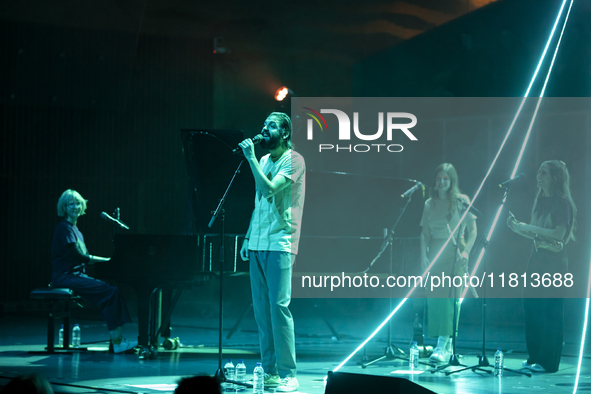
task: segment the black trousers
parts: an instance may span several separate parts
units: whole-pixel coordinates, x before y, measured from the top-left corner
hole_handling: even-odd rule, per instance
[[[526,343],[529,355],[528,362],[530,364],[538,363],[549,372],[558,372],[563,345],[563,329],[564,299],[560,298],[524,298],[525,325]]]
[[[127,307],[117,287],[108,284],[104,282],[87,276],[86,274],[57,274],[52,277],[52,285],[55,287],[62,287],[69,288],[73,290],[86,301],[102,310],[102,313],[107,325],[109,331],[113,330],[131,321]]]

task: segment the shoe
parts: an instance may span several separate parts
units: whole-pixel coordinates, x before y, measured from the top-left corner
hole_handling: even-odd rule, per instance
[[[121,342],[118,344],[113,344],[113,349],[114,353],[118,354],[126,351],[132,349],[138,345],[138,341],[129,341],[124,338],[123,338]]]
[[[296,391],[299,387],[299,384],[297,378],[293,377],[285,377],[281,382],[279,386],[277,387],[275,391],[278,392],[292,392]]]
[[[275,387],[280,385],[281,383],[281,379],[279,375],[273,375],[266,373],[265,372],[264,387]]]
[[[534,372],[547,372],[544,367],[539,364],[533,364],[533,366],[529,369],[532,370]]]
[[[526,361],[528,360],[526,360],[522,362],[522,368],[526,368],[528,369],[532,367],[533,365],[534,364],[530,364]]]
[[[435,348],[432,355],[429,357],[429,361],[436,362],[446,362],[449,358],[449,354],[444,349],[440,348]]]
[[[265,372],[264,379],[264,386],[265,388],[269,387],[270,388],[279,386],[281,383],[281,379],[279,375],[274,375],[266,373]],[[249,383],[253,384],[254,383],[254,379],[249,379]]]
[[[541,366],[542,365],[536,363],[532,364],[528,364],[527,360],[522,362],[522,368],[530,369],[531,371],[536,372],[546,372],[545,368]]]
[[[453,352],[453,346],[451,339],[447,342],[445,349],[445,350],[448,354],[452,354]]]

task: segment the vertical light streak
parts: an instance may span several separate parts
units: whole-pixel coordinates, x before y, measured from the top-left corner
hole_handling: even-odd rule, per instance
[[[551,74],[553,67],[561,42],[565,28],[567,24],[570,13],[574,0],[571,0],[561,31],[556,47],[554,51],[550,66],[547,73],[541,94],[537,102],[534,113],[528,127],[526,134],[512,172],[510,179],[514,178],[517,172],[532,131],[543,97],[544,92]],[[505,196],[498,210],[493,223],[487,237],[487,241],[489,241],[496,226],[498,219],[506,200],[506,196]],[[482,259],[483,253],[481,253],[479,258],[475,264],[472,273],[473,276],[477,270]],[[566,0],[564,0],[558,17],[553,29],[553,33],[557,23],[563,10]],[[464,297],[467,290],[466,288],[462,294]],[[546,52],[548,45],[547,45],[544,52]],[[552,40],[552,34],[549,39]]]
[[[563,0],[560,10],[553,27],[539,62],[537,66],[532,79],[524,96],[524,97],[528,97],[533,84],[535,80],[547,51],[551,42],[563,10],[567,0]],[[572,6],[572,1],[571,4]]]
[[[478,189],[466,210],[444,244],[422,276],[423,280],[449,243],[452,237],[454,237],[456,232],[461,225],[465,217],[469,212],[474,202],[480,193],[487,179],[495,165],[500,154],[504,147],[520,113],[545,57],[548,49],[565,6],[567,0],[563,0],[561,7],[535,71],[527,90],[524,96],[502,143]],[[401,302],[367,339],[360,345],[342,362],[332,371],[335,372],[340,369],[379,332],[394,315],[412,294],[416,288],[412,288]],[[488,235],[487,240],[489,239],[493,232],[501,212],[506,196],[497,212],[494,223]],[[527,143],[533,123],[533,118],[529,130],[523,145],[519,160]],[[481,261],[484,254],[484,248],[483,248],[478,259],[478,263]],[[460,302],[461,304],[467,288],[463,292]],[[536,108],[536,115],[541,101],[540,99]],[[475,265],[473,272],[477,271],[478,265]],[[554,55],[555,57],[558,49],[559,41]],[[550,75],[546,76],[546,84]],[[552,71],[550,67],[548,74]],[[519,167],[517,162],[515,168]],[[566,21],[562,31],[566,25]]]
[[[534,114],[531,121],[524,141],[513,171],[510,178],[513,178],[517,172],[520,163],[526,146],[539,108],[541,104],[545,91],[548,81],[550,77],[557,54],[560,46],[565,28],[567,24],[570,13],[572,6],[574,0],[571,0],[565,19],[551,62],[548,72],[546,76],[540,96]],[[564,1],[561,9],[561,11],[564,6]],[[554,27],[556,27],[556,23]]]
[[[577,370],[576,374],[574,387],[573,394],[577,392],[578,385],[580,377],[582,361],[584,352],[584,346],[586,337],[586,333],[588,324],[588,318],[590,302],[590,297],[589,286],[588,286],[586,302],[584,321],[581,341],[580,348],[580,352],[578,360]],[[590,272],[589,283],[591,283],[591,269]]]

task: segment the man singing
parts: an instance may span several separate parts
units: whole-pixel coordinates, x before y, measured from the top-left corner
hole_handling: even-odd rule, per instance
[[[255,206],[247,233],[240,254],[243,260],[250,260],[250,273],[254,312],[259,331],[260,347],[263,367],[265,371],[265,387],[277,387],[276,392],[292,392],[298,389],[293,318],[289,310],[291,295],[291,282],[292,268],[297,253],[305,193],[305,163],[303,157],[291,149],[292,127],[290,117],[283,113],[275,112],[269,115],[265,121],[262,133],[261,147],[270,151],[258,162],[255,155],[252,139],[245,139],[240,145],[253,173],[256,186]]]

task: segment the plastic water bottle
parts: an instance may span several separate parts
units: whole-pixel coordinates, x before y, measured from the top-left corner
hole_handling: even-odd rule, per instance
[[[498,348],[495,354],[494,358],[495,362],[494,367],[494,376],[502,377],[503,373],[504,356],[502,351],[501,348]]]
[[[418,368],[419,364],[419,349],[416,341],[413,341],[410,350],[409,365],[411,369],[415,369]]]
[[[235,380],[235,369],[234,364],[233,364],[231,359],[227,359],[227,361],[225,365],[224,366],[224,372],[226,379],[231,380]],[[223,391],[230,392],[234,392],[235,388],[234,384],[230,383],[223,383]]]
[[[246,367],[242,359],[241,359],[236,366],[236,376],[235,380],[240,383],[246,383]],[[246,389],[244,385],[236,385],[235,389],[236,389],[237,392],[244,392]]]
[[[72,346],[75,348],[79,348],[81,343],[81,330],[78,324],[75,324],[73,329],[72,332]]]
[[[253,373],[253,394],[263,394],[264,392],[264,381],[265,375],[264,370],[262,366],[262,363],[258,362],[256,366]]]
[[[59,347],[63,347],[63,342],[64,330],[64,326],[62,323],[60,330],[59,329],[58,341],[58,345]]]

